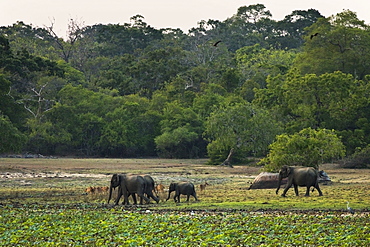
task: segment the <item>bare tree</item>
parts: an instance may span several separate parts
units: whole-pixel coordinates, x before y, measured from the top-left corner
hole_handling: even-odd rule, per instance
[[[67,40],[65,41],[60,37],[56,34],[54,27],[55,22],[55,18],[51,22],[50,26],[45,26],[46,29],[53,38],[57,46],[60,50],[61,52],[61,56],[64,61],[68,63],[73,53],[75,47],[74,46],[77,40],[81,38],[84,25],[84,22],[80,22],[76,20],[72,19],[71,18],[68,24],[67,36]]]

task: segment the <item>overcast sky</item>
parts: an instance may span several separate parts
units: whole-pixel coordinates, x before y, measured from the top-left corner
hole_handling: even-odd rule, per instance
[[[130,22],[130,17],[139,14],[144,16],[146,23],[155,28],[180,28],[186,32],[193,27],[197,27],[197,23],[202,20],[207,20],[211,19],[216,20],[223,21],[236,13],[239,7],[260,3],[265,5],[266,9],[271,11],[273,19],[280,20],[290,13],[294,10],[307,10],[311,8],[318,10],[321,14],[327,17],[341,12],[346,9],[356,12],[359,19],[364,20],[366,24],[370,24],[370,0],[364,0],[262,0],[258,1],[236,0],[137,0],[131,1],[127,0],[0,0],[1,5],[0,10],[0,26],[9,26],[18,21],[22,21],[35,27],[40,27],[49,26],[53,21],[56,32],[61,36],[65,36],[68,20],[73,19],[86,25],[103,24],[121,24]]]

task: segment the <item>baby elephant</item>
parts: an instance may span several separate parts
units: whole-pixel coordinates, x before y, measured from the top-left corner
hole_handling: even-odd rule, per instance
[[[169,187],[169,192],[168,197],[165,201],[169,200],[171,192],[174,191],[175,191],[174,201],[180,203],[180,194],[185,195],[187,196],[187,200],[188,202],[191,194],[195,199],[197,201],[198,201],[195,190],[194,184],[190,182],[181,182],[177,183],[171,183]]]

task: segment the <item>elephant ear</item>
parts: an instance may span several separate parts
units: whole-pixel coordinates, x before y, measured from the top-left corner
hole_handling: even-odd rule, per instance
[[[175,189],[176,191],[176,185],[178,184],[174,183],[171,183],[170,186],[170,190],[174,191]]]
[[[292,170],[292,168],[287,166],[286,168],[287,176],[289,176],[291,174]]]
[[[118,174],[113,174],[111,181],[112,188],[113,186],[114,188],[118,186],[120,183],[121,178],[120,177]]]
[[[291,168],[285,165],[281,168],[281,169],[279,173],[283,178],[288,177],[291,172]]]

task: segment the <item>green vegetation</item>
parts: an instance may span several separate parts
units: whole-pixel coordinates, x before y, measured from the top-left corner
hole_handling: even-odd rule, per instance
[[[320,164],[327,162],[334,158],[338,159],[344,156],[344,146],[337,136],[331,131],[324,129],[315,130],[308,128],[300,131],[300,132],[290,136],[285,134],[277,136],[277,140],[270,145],[270,152],[267,157],[261,160],[258,164],[265,164],[264,169],[268,171],[273,171],[277,172],[279,168],[285,165],[288,166],[311,166],[318,169]]]
[[[205,211],[201,212],[194,212],[162,213],[138,210],[134,212],[118,209],[105,210],[94,208],[67,209],[63,208],[44,208],[36,207],[27,209],[21,208],[1,207],[0,246],[7,246],[12,245],[33,246],[37,245],[48,246],[70,245],[75,246],[113,246],[117,245],[132,246],[160,246],[164,245],[179,246],[245,246],[268,245],[315,245],[319,244],[325,246],[365,246],[370,239],[368,216],[345,216],[331,213],[305,214],[282,214],[257,212],[253,213],[229,213]]]
[[[369,208],[370,194],[369,169],[342,169],[333,164],[320,165],[330,176],[332,183],[327,185],[319,184],[325,196],[319,197],[317,191],[313,191],[310,197],[303,197],[304,188],[299,188],[300,196],[296,197],[292,188],[285,198],[275,194],[275,189],[247,190],[254,177],[260,172],[260,168],[247,166],[217,167],[206,165],[207,160],[136,159],[0,159],[0,175],[3,183],[0,189],[0,246],[112,246],[116,245],[133,246],[189,246],[193,245],[206,246],[306,245],[339,246],[365,246],[370,239],[369,229],[370,225]],[[195,184],[199,201],[195,202],[192,197],[189,202],[174,203],[173,199],[166,201],[167,193],[159,193],[160,203],[134,206],[120,206],[106,205],[108,193],[86,194],[85,189],[89,186],[108,186],[112,173],[116,172],[129,172],[152,175],[156,182],[164,184],[166,189],[172,181],[188,180]],[[345,209],[347,200],[356,213],[352,215]],[[199,185],[205,181],[209,184],[203,192],[199,191]]]
[[[0,29],[0,153],[28,153],[57,156],[115,157],[210,158],[209,164],[220,164],[232,148],[234,165],[246,163],[246,157],[260,158],[269,154],[269,147],[279,135],[293,136],[304,129],[331,130],[343,144],[348,156],[370,145],[369,92],[370,28],[352,12],[347,10],[329,17],[322,16],[318,10],[296,10],[277,22],[262,3],[238,8],[235,14],[223,21],[215,20],[202,21],[187,33],[177,29],[158,29],[151,27],[141,15],[132,16],[130,23],[84,26],[72,19],[66,39],[58,37],[51,26],[40,28],[21,22]],[[329,145],[324,160],[340,158],[340,154]],[[216,46],[212,45],[218,40],[222,41]]]

